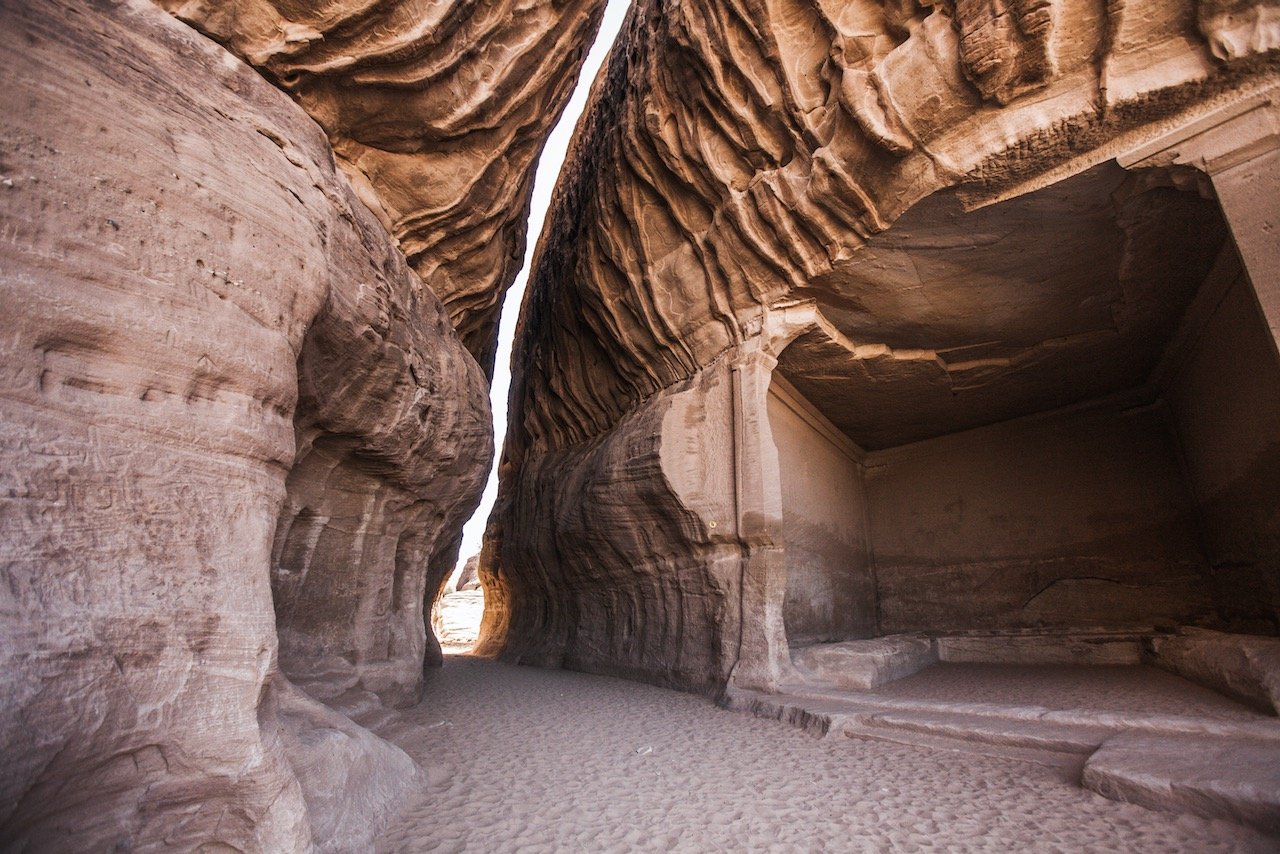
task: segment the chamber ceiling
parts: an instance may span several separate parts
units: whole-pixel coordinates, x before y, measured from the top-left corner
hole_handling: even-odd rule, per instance
[[[1132,174],[1108,162],[1051,187],[990,207],[965,213],[953,193],[945,190],[922,201],[845,265],[812,284],[805,295],[814,298],[836,332],[815,330],[802,336],[780,356],[779,370],[853,440],[869,450],[899,445],[1109,394],[1141,384],[1156,364],[1176,325],[1222,248],[1227,232],[1215,200],[1203,198],[1194,183],[1159,174]]]

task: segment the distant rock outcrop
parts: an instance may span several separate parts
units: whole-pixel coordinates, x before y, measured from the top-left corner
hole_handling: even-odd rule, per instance
[[[480,557],[478,553],[468,558],[464,565],[463,569],[459,576],[456,586],[456,590],[461,591],[475,589],[479,587],[480,583],[478,573],[479,569]]]

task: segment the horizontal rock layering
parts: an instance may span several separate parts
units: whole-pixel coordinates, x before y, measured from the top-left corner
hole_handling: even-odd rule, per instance
[[[604,7],[602,0],[454,0],[444,3],[421,0],[330,1],[305,5],[277,0],[157,0],[160,4],[232,50],[290,93],[327,132],[339,163],[357,191],[399,243],[411,265],[444,304],[463,341],[488,374],[493,368],[499,307],[522,262],[534,168],[543,143],[564,108]]]
[[[485,373],[472,354],[491,359],[493,312],[519,261],[532,162],[572,83],[601,4],[320,4],[290,22],[269,3],[167,4],[229,44],[281,86],[148,1],[0,3],[0,55],[7,73],[0,99],[0,301],[4,306],[0,384],[0,558],[6,594],[0,599],[0,840],[39,851],[219,847],[264,851],[360,849],[424,777],[409,757],[313,698],[401,705],[419,698],[425,665],[439,662],[422,610],[456,560],[461,524],[477,503],[493,452]]]
[[[1178,402],[1209,352],[1196,343],[1251,286],[1240,271],[1205,163],[1171,157],[1129,172],[1114,161],[1158,139],[1275,105],[1277,27],[1265,4],[1164,1],[1143,4],[783,2],[639,1],[601,74],[562,175],[516,335],[512,408],[499,497],[481,567],[489,609],[480,648],[521,660],[563,664],[713,692],[728,682],[769,687],[790,676],[786,634],[811,641],[926,629],[1183,622],[1226,622],[1274,633],[1280,604],[1274,581],[1280,526],[1273,518],[1204,555],[1191,532],[1212,501],[1185,484],[1163,423],[1205,408]],[[1208,465],[1203,482],[1266,484],[1277,459],[1273,393],[1259,380],[1258,423],[1233,475]],[[1219,580],[1242,578],[1229,615]],[[848,488],[814,484],[848,469]],[[836,520],[823,494],[847,503]],[[826,437],[799,451],[802,431]]]

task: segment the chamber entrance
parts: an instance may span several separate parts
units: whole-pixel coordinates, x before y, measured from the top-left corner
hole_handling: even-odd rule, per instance
[[[1280,539],[1280,449],[1273,439],[1280,420],[1280,363],[1215,199],[1192,172],[1127,172],[1111,162],[1036,193],[969,213],[947,192],[925,200],[812,291],[821,319],[780,354],[769,399],[769,421],[778,453],[788,579],[784,615],[791,646],[904,633],[1069,632],[1148,632],[1187,625],[1275,635]]]

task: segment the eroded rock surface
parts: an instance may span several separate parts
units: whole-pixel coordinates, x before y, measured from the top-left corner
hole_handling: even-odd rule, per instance
[[[1174,636],[1152,639],[1148,655],[1153,664],[1274,714],[1280,714],[1280,639],[1274,638],[1228,634],[1205,630],[1187,629]]]
[[[1205,551],[1195,532],[1218,498],[1187,480],[1180,452],[1219,490],[1276,496],[1267,475],[1280,435],[1272,418],[1274,341],[1256,311],[1229,333],[1227,314],[1252,296],[1214,194],[1222,162],[1190,168],[1175,157],[1128,171],[1114,160],[1160,137],[1249,115],[1270,128],[1278,70],[1270,6],[1175,2],[1087,7],[1069,3],[685,2],[638,2],[579,126],[522,312],[502,489],[482,567],[489,609],[481,650],[714,691],[727,682],[769,688],[791,677],[788,634],[812,643],[919,630],[1220,623],[1268,633],[1280,628],[1275,518],[1226,532],[1232,546]],[[1256,403],[1219,422],[1205,442],[1188,425],[1210,406],[1197,372],[1222,349],[1255,352],[1257,345],[1272,351],[1223,383]],[[1215,448],[1238,447],[1233,431],[1258,438],[1227,473]],[[781,377],[799,405],[776,409]],[[1275,138],[1263,129],[1242,163]]]
[[[478,366],[460,346],[440,305],[393,250],[382,258],[373,256],[385,278],[334,291],[312,325],[298,360],[299,403],[295,423],[297,455],[286,481],[287,497],[280,512],[272,554],[272,582],[283,670],[318,697],[332,697],[350,690],[375,693],[383,703],[403,707],[419,700],[424,665],[439,665],[441,652],[426,628],[425,609],[456,563],[462,526],[477,504],[493,453],[487,384]]]
[[[300,357],[300,405],[296,423],[298,458],[290,474],[273,553],[273,577],[284,670],[319,697],[371,691],[383,702],[401,706],[417,701],[422,662],[439,663],[441,653],[430,634],[423,636],[423,590],[436,591],[456,561],[461,524],[474,509],[474,475],[492,452],[487,439],[487,401],[469,366],[423,344],[451,323],[485,372],[491,371],[499,306],[520,265],[536,156],[566,101],[604,6],[597,0],[441,4],[394,0],[369,4],[331,3],[302,6],[268,0],[207,3],[196,0],[160,0],[160,5],[225,45],[293,97],[325,129],[340,167],[447,311],[443,317],[430,305],[398,304],[386,294],[363,288],[345,295],[322,312]],[[401,309],[416,322],[398,323]],[[359,327],[373,317],[372,335]]]
[[[0,300],[5,306],[0,402],[1,495],[0,706],[0,839],[35,851],[224,847],[240,850],[351,850],[365,845],[423,773],[405,754],[290,686],[277,666],[277,618],[287,651],[317,670],[340,658],[332,686],[378,693],[393,703],[416,697],[429,642],[422,613],[427,588],[452,563],[461,520],[477,500],[492,450],[485,379],[439,302],[335,166],[328,139],[302,110],[249,66],[150,3],[48,2],[0,4],[0,53],[6,70],[0,143]]]
[[[1274,837],[1280,833],[1280,745],[1241,739],[1213,739],[1195,736],[1176,738],[1132,732],[1112,736],[1090,757],[1083,770],[1083,785],[1109,798],[1161,810],[1190,813],[1213,818],[1223,817],[1253,826]]]
[[[157,0],[160,4],[231,49],[291,94],[328,133],[339,163],[365,201],[399,243],[414,269],[446,306],[451,321],[487,374],[492,371],[501,299],[521,266],[534,168],[543,143],[565,105],[603,10],[603,0],[501,0],[455,0],[446,3],[411,0],[301,4],[277,0]]]

